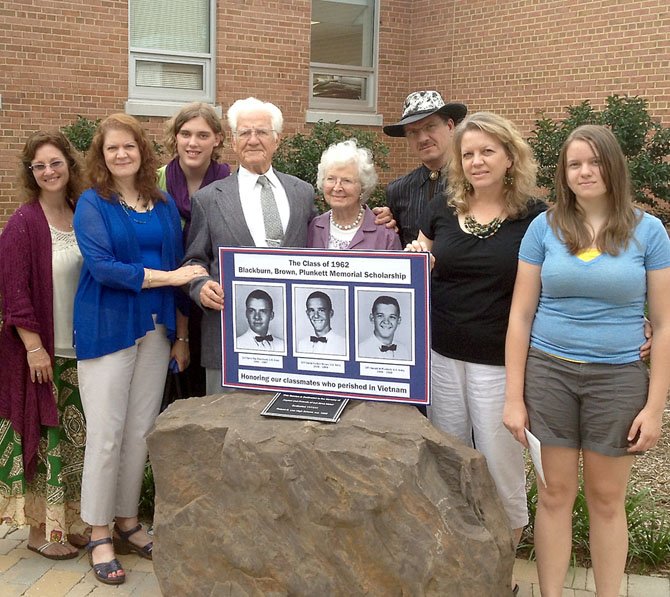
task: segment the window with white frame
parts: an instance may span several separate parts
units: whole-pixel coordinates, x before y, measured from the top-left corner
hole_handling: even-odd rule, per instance
[[[215,0],[129,0],[129,103],[187,102],[192,101],[214,102],[215,88],[215,70],[214,66],[215,46]]]
[[[374,112],[376,107],[376,83],[378,4],[376,0],[312,0],[311,31],[310,84],[311,91],[310,108],[320,110],[363,112]]]

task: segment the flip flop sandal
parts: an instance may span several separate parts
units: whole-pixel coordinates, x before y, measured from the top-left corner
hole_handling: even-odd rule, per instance
[[[127,531],[121,530],[115,522],[114,529],[114,547],[117,554],[126,555],[132,552],[146,559],[152,560],[153,541],[148,543],[142,547],[140,547],[130,542],[129,538],[142,529],[142,525],[140,524]]]
[[[27,549],[36,553],[48,559],[53,560],[63,560],[74,559],[79,555],[78,551],[72,552],[65,554],[49,554],[45,552],[50,546],[60,544],[57,542],[46,542],[39,547],[35,547],[28,545]]]
[[[89,542],[87,546],[88,556],[89,562],[93,570],[97,580],[104,584],[113,585],[119,585],[125,582],[125,572],[119,561],[115,558],[108,562],[93,564],[92,551],[95,547],[105,544],[113,544],[111,537],[103,537],[105,538]],[[110,576],[111,572],[123,571],[124,575],[120,576]]]

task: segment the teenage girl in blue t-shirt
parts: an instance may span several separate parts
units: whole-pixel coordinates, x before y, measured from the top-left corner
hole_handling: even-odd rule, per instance
[[[625,158],[614,135],[605,127],[585,124],[570,135],[561,150],[556,175],[557,203],[532,222],[521,244],[518,269],[506,342],[507,385],[504,423],[518,441],[527,446],[524,429],[528,428],[540,439],[546,487],[538,483],[539,498],[535,526],[535,544],[542,597],[560,596],[571,553],[572,509],[578,489],[578,463],[582,452],[584,484],[590,519],[590,547],[597,593],[600,597],[617,596],[627,556],[627,528],[624,500],[634,454],[653,448],[660,435],[664,408],[670,382],[670,239],[659,220],[633,207],[629,174]],[[643,340],[645,302],[654,331],[650,374],[636,350]]]

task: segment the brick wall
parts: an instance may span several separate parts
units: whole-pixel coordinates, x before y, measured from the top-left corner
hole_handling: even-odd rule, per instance
[[[235,10],[225,9],[226,4],[219,4],[217,37],[219,49],[217,67],[217,103],[221,104],[224,110],[236,99],[252,96],[277,104],[283,111],[285,122],[285,132],[291,132],[304,125],[304,115],[307,108],[307,92],[310,49],[310,27],[311,1],[305,0],[288,2],[259,0],[235,3]]]
[[[378,111],[383,114],[385,125],[399,121],[403,103],[411,87],[409,83],[411,75],[410,57],[411,47],[410,43],[412,24],[414,17],[414,0],[382,0],[381,4],[378,64]],[[384,184],[415,167],[415,161],[409,153],[405,139],[388,137],[378,129],[380,139],[389,146],[391,152],[388,160],[390,167],[389,171],[380,173],[380,182]]]
[[[93,0],[90,5],[77,1],[52,1],[37,3],[3,2],[0,6],[0,90],[2,105],[0,112],[0,225],[17,208],[13,190],[18,163],[18,155],[28,135],[38,129],[56,129],[75,120],[77,113],[93,119],[122,109],[127,93],[127,1]]]
[[[466,102],[472,111],[487,109],[511,117],[527,134],[539,112],[561,117],[564,107],[588,98],[598,107],[609,93],[642,95],[649,100],[651,113],[670,125],[670,6],[666,0],[600,0],[592,2],[547,0],[473,0],[469,2],[414,0],[382,0],[379,42],[379,110],[387,124],[398,120],[403,100],[409,91],[424,88],[438,89],[446,98]],[[73,122],[78,114],[94,119],[122,110],[127,97],[127,0],[102,0],[76,1],[47,0],[37,3],[3,2],[0,6],[0,95],[0,227],[17,206],[14,189],[18,153],[29,133],[41,128],[56,128]],[[307,129],[303,119],[308,105],[310,0],[281,1],[249,0],[220,4],[217,17],[217,102],[226,108],[237,98],[253,95],[279,104],[285,114],[285,133]],[[375,129],[391,149],[391,171],[380,175],[383,183],[415,166],[403,139],[391,139]],[[160,141],[163,118],[141,118],[152,135]],[[234,162],[230,150],[225,157]]]
[[[475,0],[468,2],[446,2],[436,11],[434,2],[419,0],[416,4],[416,18],[412,28],[411,87],[429,86],[436,80],[444,82],[442,87],[453,98],[466,102],[472,111],[487,110],[503,114],[515,122],[528,134],[541,111],[552,117],[565,117],[564,107],[589,99],[595,107],[602,107],[607,96],[613,94],[641,95],[648,100],[650,113],[670,127],[670,4],[665,0],[602,0],[585,2],[580,0]]]

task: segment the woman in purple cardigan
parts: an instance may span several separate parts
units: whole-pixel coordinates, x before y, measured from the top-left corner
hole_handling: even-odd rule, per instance
[[[0,335],[0,453],[11,456],[0,461],[0,519],[8,518],[19,524],[30,524],[28,549],[54,560],[75,558],[88,539],[81,534],[86,526],[78,516],[86,434],[77,380],[75,355],[72,340],[73,301],[82,260],[72,227],[74,205],[82,187],[81,169],[75,150],[61,132],[36,132],[28,138],[21,155],[20,186],[25,202],[10,218],[0,238],[0,282],[1,310],[5,319]]]
[[[308,248],[395,250],[401,250],[401,244],[397,233],[383,224],[375,224],[375,216],[371,209],[365,205],[376,185],[377,178],[370,150],[358,146],[355,138],[329,146],[323,153],[318,167],[317,184],[331,210],[311,220],[308,233]]]

